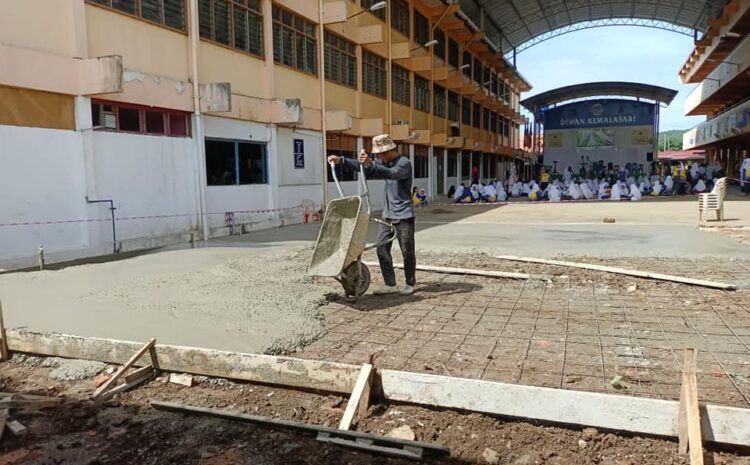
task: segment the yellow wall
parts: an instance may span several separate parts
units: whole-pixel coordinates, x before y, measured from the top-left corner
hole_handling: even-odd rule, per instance
[[[412,121],[413,129],[428,129],[428,124],[429,126],[428,120],[429,116],[427,113],[415,110],[413,113],[413,119]]]
[[[292,98],[301,98],[303,107],[321,109],[320,88],[318,77],[280,65],[275,65],[274,73],[275,98],[283,99]]]
[[[447,133],[446,124],[446,119],[444,118],[434,117],[433,115],[432,129],[433,133],[437,134],[440,133]]]
[[[355,89],[326,81],[326,100],[327,110],[341,110],[350,112],[354,117],[358,116],[356,110],[357,91]]]
[[[409,107],[399,104],[393,102],[392,109],[392,118],[394,122],[401,120],[405,121],[409,121],[410,115]]]
[[[0,86],[0,125],[7,125],[45,128],[75,130],[74,105],[74,97],[65,95],[26,89],[22,89]]]
[[[199,47],[199,54],[200,72],[199,82],[203,83],[212,82],[230,82],[233,93],[250,96],[265,98],[271,98],[266,70],[265,62],[259,58],[209,42],[201,41]]]
[[[319,18],[318,15],[318,0],[273,0],[275,4],[276,4],[306,18],[314,23],[318,23]]]
[[[86,18],[89,55],[92,57],[108,55],[122,55],[124,68],[180,80],[187,80],[189,75],[189,43],[186,35],[157,26],[139,19],[86,3]],[[228,71],[232,67],[227,67],[222,71]]]
[[[80,16],[83,0],[1,0],[0,5],[0,43],[13,46],[24,47],[61,55],[85,57],[85,50],[79,50],[81,44],[76,39],[76,29],[81,27],[80,22]]]
[[[362,106],[360,116],[363,118],[384,118],[386,114],[386,100],[378,97],[363,93],[361,97]],[[384,120],[385,125],[389,123]]]

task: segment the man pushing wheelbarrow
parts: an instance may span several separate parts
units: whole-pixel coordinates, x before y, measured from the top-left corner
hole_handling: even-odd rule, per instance
[[[413,204],[411,199],[412,179],[412,165],[410,159],[398,153],[397,147],[388,134],[373,137],[372,141],[374,160],[363,149],[356,160],[333,155],[328,157],[328,163],[333,164],[343,163],[343,167],[359,171],[361,166],[367,176],[378,175],[385,179],[385,196],[382,217],[384,224],[380,225],[377,252],[380,266],[385,285],[373,292],[377,295],[395,294],[408,295],[414,294],[416,264],[414,234],[415,224]],[[398,240],[403,256],[406,285],[399,290],[397,286],[391,253],[392,241],[394,233]]]

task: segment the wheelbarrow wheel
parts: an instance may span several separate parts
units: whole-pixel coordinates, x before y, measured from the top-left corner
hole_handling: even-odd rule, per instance
[[[343,272],[341,276],[341,281],[348,299],[355,300],[368,291],[371,281],[371,277],[369,269],[366,265],[360,262],[352,262]]]

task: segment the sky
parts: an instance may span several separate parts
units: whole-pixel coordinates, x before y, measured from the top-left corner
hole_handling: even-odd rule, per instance
[[[673,32],[636,26],[608,26],[578,31],[558,36],[527,49],[517,55],[517,68],[533,87],[532,91],[522,94],[522,99],[542,92],[568,85],[600,81],[630,81],[661,86],[680,91],[668,108],[662,108],[660,130],[688,129],[703,121],[706,117],[684,117],[684,100],[696,84],[683,85],[678,80],[678,71],[693,48],[693,38]]]

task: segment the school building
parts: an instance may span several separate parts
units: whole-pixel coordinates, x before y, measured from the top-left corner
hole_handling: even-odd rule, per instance
[[[435,0],[143,0],[5,0],[0,3],[0,169],[0,268],[35,265],[41,245],[48,262],[163,245],[313,219],[334,190],[325,160],[325,153],[352,157],[376,135],[389,132],[414,163],[414,184],[437,198],[479,166],[482,179],[501,178],[514,162],[521,171],[529,154],[520,147],[520,94],[531,87],[476,23],[457,5]],[[370,181],[375,207],[382,201],[383,180]],[[356,175],[341,173],[347,193],[357,193]]]

